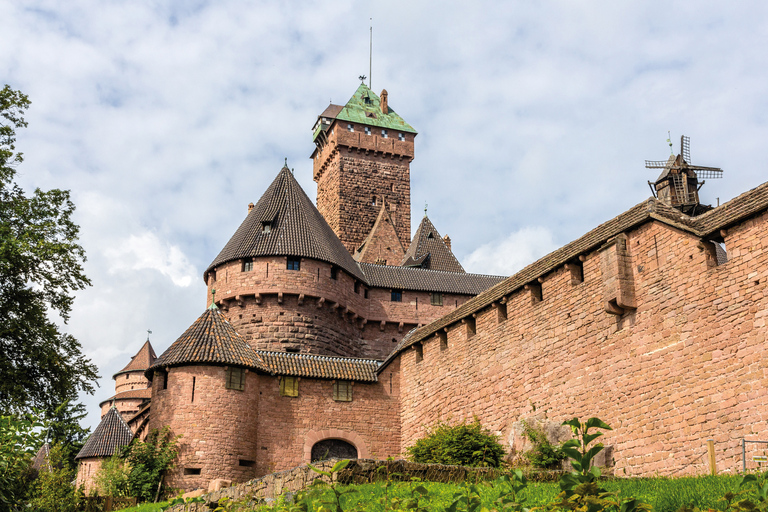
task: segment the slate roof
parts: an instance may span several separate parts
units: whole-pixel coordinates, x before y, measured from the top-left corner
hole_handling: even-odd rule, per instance
[[[478,274],[441,271],[420,268],[400,267],[363,263],[359,263],[369,286],[384,288],[475,295],[503,281],[507,277]]]
[[[108,457],[112,456],[117,448],[125,446],[129,444],[133,438],[133,434],[131,430],[115,407],[111,407],[94,431],[89,437],[82,449],[75,458],[77,459],[95,457]]]
[[[113,379],[122,374],[135,371],[143,371],[150,367],[157,357],[148,338],[147,340],[136,354],[132,357],[130,362],[121,370],[113,375]]]
[[[336,265],[355,277],[363,279],[362,273],[349,253],[301,187],[287,167],[283,167],[275,179],[219,254],[209,266],[205,273],[223,263],[240,259],[272,255],[305,257],[323,261]],[[270,231],[266,233],[263,227],[264,223],[270,223]]]
[[[257,351],[258,354],[271,369],[271,373],[282,375],[329,379],[350,380],[364,382],[373,382],[377,380],[376,371],[380,365],[380,361],[352,358],[323,356],[319,355],[279,352]]]
[[[145,388],[139,389],[129,390],[119,393],[99,403],[100,406],[107,402],[111,402],[112,400],[131,399],[139,398],[144,399],[151,399],[151,388]]]
[[[395,130],[412,133],[417,133],[415,129],[403,120],[393,109],[388,106],[388,114],[383,114],[381,108],[381,101],[379,97],[363,83],[358,88],[350,99],[335,117],[336,119],[346,121]],[[367,96],[369,102],[364,101]],[[326,113],[330,110],[326,108]]]
[[[402,266],[407,267],[416,267],[453,272],[464,272],[463,268],[430,220],[425,214],[405,255]]]
[[[151,379],[151,372],[156,368],[193,364],[211,364],[261,369],[268,370],[259,356],[225,318],[216,306],[212,305],[146,370],[147,377]]]
[[[716,239],[720,237],[719,231],[760,213],[768,210],[768,182],[759,186],[710,211],[692,218],[654,198],[637,205],[609,221],[598,226],[578,239],[545,256],[502,282],[486,290],[443,317],[417,330],[402,340],[380,367],[379,371],[383,370],[403,349],[431,337],[435,332],[487,307],[506,296],[582,254],[592,251],[614,236],[649,221],[655,220],[706,239]]]

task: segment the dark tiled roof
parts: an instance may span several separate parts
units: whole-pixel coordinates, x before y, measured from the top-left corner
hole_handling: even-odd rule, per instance
[[[416,232],[403,261],[401,266],[419,266],[423,268],[453,272],[464,272],[463,268],[432,223],[425,214]]]
[[[323,112],[320,117],[335,119],[339,113],[344,107],[340,105],[330,104]]]
[[[717,238],[720,230],[768,209],[768,182],[767,182],[708,212],[696,217],[690,217],[656,199],[651,198],[592,230],[578,239],[545,256],[502,282],[486,290],[445,316],[415,331],[401,342],[379,368],[383,369],[402,349],[431,337],[437,331],[489,306],[495,302],[580,255],[595,249],[614,236],[648,221],[655,220],[704,238]]]
[[[384,288],[475,295],[503,281],[506,277],[466,273],[450,272],[417,268],[388,266],[362,263],[358,263],[365,274],[366,282],[372,287],[379,287]]]
[[[205,364],[228,365],[267,370],[259,356],[235,330],[216,307],[212,306],[205,311],[154,363],[146,372],[149,378],[152,369],[190,364]]]
[[[112,456],[117,448],[128,445],[131,441],[133,436],[132,432],[115,407],[111,407],[75,458],[77,459],[95,457],[108,457]]]
[[[350,380],[364,382],[373,382],[377,381],[376,372],[380,362],[373,360],[368,360],[351,358],[280,352],[257,351],[258,355],[262,358],[273,374],[314,378]]]
[[[139,398],[144,399],[151,399],[151,388],[144,388],[140,389],[129,390],[119,393],[103,401],[98,405],[102,406],[104,403],[111,402],[112,400],[133,399]]]
[[[130,362],[120,371],[113,375],[113,380],[119,375],[129,372],[136,371],[143,371],[150,367],[157,357],[148,338],[136,355],[132,357]]]
[[[287,167],[283,167],[267,190],[220,253],[209,266],[206,272],[223,263],[244,258],[275,255],[305,257],[323,261],[337,265],[355,277],[362,279],[362,274],[352,257],[303,190]],[[264,232],[263,225],[267,222],[271,223],[270,232]]]
[[[49,461],[48,461],[50,450],[50,445],[46,441],[41,447],[38,451],[33,460],[32,469],[38,472],[42,470],[44,466],[48,466]]]

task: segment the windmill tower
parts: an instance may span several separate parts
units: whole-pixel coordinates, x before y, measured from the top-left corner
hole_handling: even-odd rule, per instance
[[[722,177],[723,170],[719,168],[699,166],[690,164],[690,137],[682,135],[680,146],[680,154],[670,156],[667,161],[645,161],[645,167],[651,169],[664,169],[655,182],[648,182],[655,197],[669,205],[678,209],[690,216],[705,212],[710,208],[700,204],[698,192],[705,183],[704,179],[714,179]]]

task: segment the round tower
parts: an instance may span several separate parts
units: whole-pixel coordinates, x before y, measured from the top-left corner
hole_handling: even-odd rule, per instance
[[[157,358],[148,336],[146,341],[138,352],[132,357],[130,362],[121,370],[113,375],[115,383],[115,395],[101,402],[100,406],[102,419],[113,404],[117,410],[126,421],[139,411],[140,407],[150,399],[151,395],[149,380],[145,377],[145,370],[151,366]]]
[[[152,410],[149,427],[151,431],[168,425],[173,435],[178,436],[180,449],[178,461],[165,480],[167,485],[188,490],[207,487],[212,480],[246,481],[256,476],[257,444],[257,424],[253,416],[258,409],[259,381],[255,370],[266,368],[258,356],[213,304],[147,369],[146,374],[152,381]]]

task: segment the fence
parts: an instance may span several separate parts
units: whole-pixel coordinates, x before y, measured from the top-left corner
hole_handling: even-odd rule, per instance
[[[742,439],[742,452],[743,472],[754,469],[763,469],[768,468],[768,441],[753,441]]]

